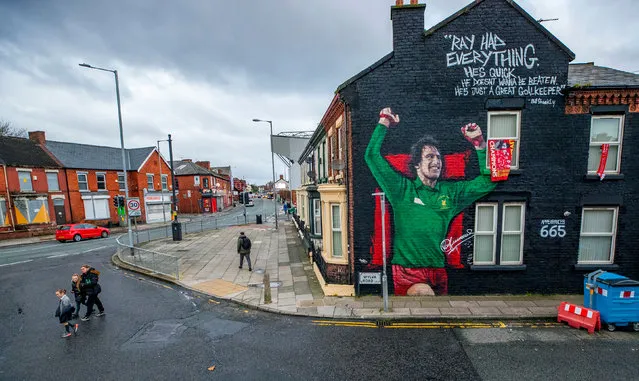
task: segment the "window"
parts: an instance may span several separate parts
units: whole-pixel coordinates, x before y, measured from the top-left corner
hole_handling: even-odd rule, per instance
[[[110,219],[109,204],[109,196],[82,196],[85,212],[85,220]]]
[[[620,174],[620,168],[621,150],[623,131],[623,116],[593,116],[591,122],[590,141],[588,163],[588,173],[595,173],[599,166],[601,155],[601,146],[604,144],[609,144],[609,149],[605,169],[605,173]]]
[[[20,171],[19,169],[18,174],[21,192],[22,191],[33,191],[32,183],[31,178],[31,172],[29,171]]]
[[[48,203],[46,198],[19,198],[14,200],[14,206],[16,222],[18,224],[26,224],[49,223]]]
[[[320,235],[322,234],[321,223],[321,204],[320,199],[315,198],[314,200],[313,198],[313,234],[316,235]]]
[[[199,186],[200,184],[200,176],[194,176],[194,184],[195,186]]]
[[[476,205],[474,249],[474,257],[473,264],[478,265],[518,265],[523,263],[523,253],[525,210],[525,203],[502,203],[501,215],[498,214],[500,203],[482,203]]]
[[[125,177],[124,173],[118,173],[118,178],[119,190],[124,191],[125,189]]]
[[[161,182],[162,190],[164,190],[164,191],[168,190],[168,175],[161,175]]]
[[[606,208],[583,208],[580,237],[578,259],[578,263],[583,264],[600,264],[604,263],[609,264],[613,264],[618,207],[608,207]]]
[[[46,175],[47,179],[48,189],[50,191],[59,191],[60,189],[59,184],[58,173],[56,172],[47,172]]]
[[[5,199],[0,198],[0,226],[10,225],[9,224],[9,220],[7,214],[7,208],[6,204]]]
[[[150,190],[154,190],[154,175],[150,174],[147,174],[147,189]]]
[[[340,204],[331,204],[332,226],[332,255],[335,257],[343,257],[342,242],[342,232],[341,223]]]
[[[104,173],[96,173],[97,188],[98,192],[100,190],[105,190],[107,189],[106,184],[106,174]]]
[[[519,150],[519,144],[520,120],[521,112],[488,112],[488,124],[487,139],[510,139],[515,141],[515,143],[512,155],[511,169],[519,169],[519,159],[520,155]],[[487,161],[486,166],[489,167],[489,155],[487,155]]]
[[[87,173],[79,173],[77,174],[78,178],[78,189],[81,191],[86,191],[90,190],[88,188]]]
[[[209,187],[209,179],[205,177],[204,179],[203,177],[203,187],[206,189],[210,188]]]

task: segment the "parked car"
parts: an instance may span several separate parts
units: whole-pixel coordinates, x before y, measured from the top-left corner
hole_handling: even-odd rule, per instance
[[[86,223],[80,223],[82,224],[60,225],[56,231],[56,240],[63,242],[71,240],[78,242],[84,239],[93,238],[107,238],[110,234],[109,229]]]

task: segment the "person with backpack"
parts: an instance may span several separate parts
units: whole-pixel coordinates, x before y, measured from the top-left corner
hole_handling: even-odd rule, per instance
[[[88,321],[93,310],[93,304],[97,305],[99,312],[95,315],[99,317],[105,315],[104,307],[98,295],[101,291],[101,286],[98,284],[100,272],[87,264],[81,266],[81,272],[82,272],[80,284],[80,289],[82,293],[86,294],[87,298],[86,305],[87,308],[85,316],[80,319],[83,321]]]
[[[67,338],[71,336],[72,332],[76,333],[78,329],[78,324],[71,324],[72,317],[75,310],[70,299],[66,294],[67,293],[65,289],[58,289],[55,294],[59,299],[59,304],[57,308],[55,313],[55,317],[58,317],[60,322],[63,326],[65,328],[65,332],[62,336],[62,338]]]
[[[246,258],[248,265],[250,271],[252,271],[250,256],[251,242],[249,238],[243,233],[245,232],[240,232],[240,235],[238,239],[237,246],[237,251],[240,256],[240,262],[239,269],[242,269],[243,267],[244,258]]]

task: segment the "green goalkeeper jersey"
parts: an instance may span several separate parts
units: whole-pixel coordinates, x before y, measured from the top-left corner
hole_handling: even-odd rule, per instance
[[[420,268],[424,267],[441,268],[445,266],[445,258],[441,248],[441,242],[445,239],[451,219],[475,201],[495,189],[497,183],[491,182],[489,170],[482,164],[486,162],[486,149],[476,150],[481,174],[471,181],[437,181],[434,188],[424,185],[418,176],[413,181],[399,173],[382,157],[380,150],[387,131],[387,126],[378,124],[373,132],[365,154],[365,160],[376,180],[392,206],[394,214],[394,227],[392,264],[399,265],[410,268]]]

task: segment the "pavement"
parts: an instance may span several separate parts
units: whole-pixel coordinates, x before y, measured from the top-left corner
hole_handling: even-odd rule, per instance
[[[142,248],[179,257],[180,273],[179,280],[152,273],[129,262],[121,262],[128,259],[128,255],[114,256],[114,260],[119,266],[161,278],[210,296],[233,301],[252,308],[284,314],[331,318],[370,319],[419,319],[527,319],[542,319],[557,318],[557,308],[562,300],[581,305],[583,295],[496,295],[474,296],[389,296],[388,311],[384,311],[382,296],[373,295],[342,297],[325,295],[293,222],[289,220],[280,222],[279,231],[268,225],[244,225],[186,235],[182,241],[163,239],[145,243]],[[239,258],[236,247],[240,230],[252,240],[251,258],[254,270],[250,273],[246,264],[239,270]],[[265,272],[270,278],[272,303],[264,304],[264,284]]]

